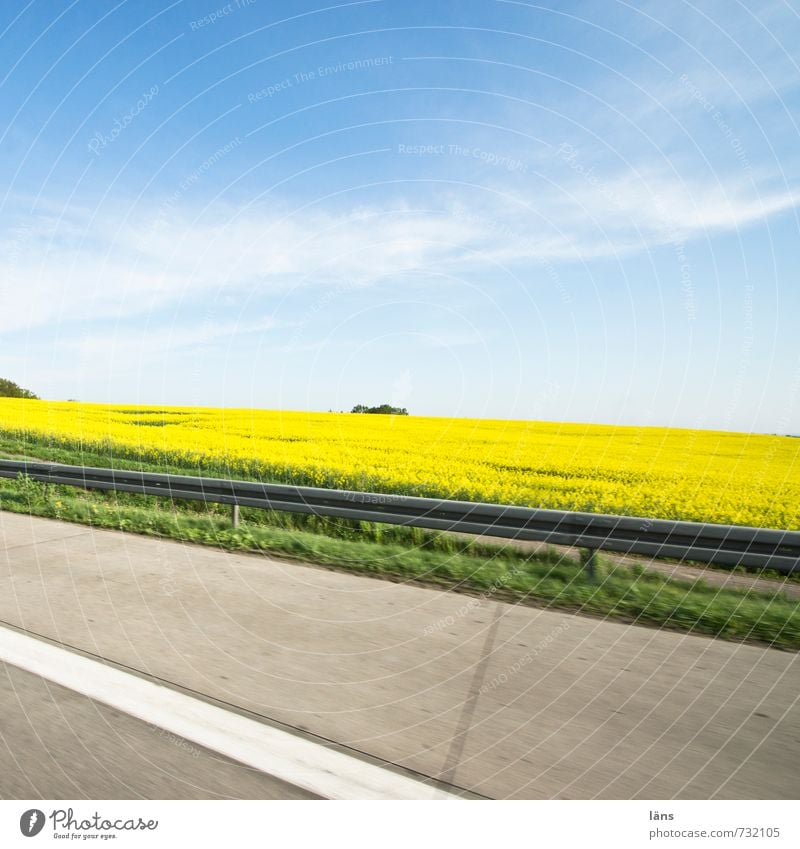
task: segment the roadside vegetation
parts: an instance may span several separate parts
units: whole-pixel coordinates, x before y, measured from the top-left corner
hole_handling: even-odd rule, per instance
[[[213,546],[228,550],[262,552],[393,580],[423,582],[462,591],[487,600],[502,600],[563,609],[620,620],[794,650],[800,649],[800,606],[779,590],[771,592],[713,587],[700,582],[673,580],[636,566],[622,566],[601,557],[596,575],[590,579],[579,563],[552,549],[530,553],[508,546],[479,543],[448,534],[374,523],[288,514],[242,508],[240,528],[231,527],[229,507],[122,493],[85,492],[71,487],[44,484],[23,477],[0,480],[0,509],[5,510]],[[42,458],[91,465],[92,459],[84,453],[79,459],[61,454]]]

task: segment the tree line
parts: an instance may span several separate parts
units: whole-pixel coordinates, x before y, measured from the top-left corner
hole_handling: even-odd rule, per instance
[[[362,404],[358,404],[352,408],[351,413],[362,414],[377,414],[400,415],[409,415],[406,408],[397,407],[387,404],[382,404],[378,406],[367,406]]]
[[[40,397],[29,390],[23,388],[11,380],[0,378],[0,397],[22,398],[31,399],[37,399]]]

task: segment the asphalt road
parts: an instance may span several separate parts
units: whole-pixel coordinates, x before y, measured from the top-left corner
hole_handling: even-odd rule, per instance
[[[0,620],[127,666],[451,784],[494,798],[796,798],[800,748],[800,667],[796,654],[532,608],[290,563],[0,512]],[[96,746],[74,742],[71,777],[27,771],[46,756],[6,735],[8,754],[2,758],[26,774],[41,774],[37,787],[43,796],[75,795],[74,781],[93,797]],[[225,795],[269,797],[247,778],[239,791],[234,765],[226,764]],[[150,794],[159,799],[190,791],[186,784],[164,793],[172,769],[168,762]],[[101,708],[84,706],[85,733],[116,734],[94,717]],[[53,715],[33,713],[29,734],[50,728]],[[210,754],[208,774],[197,797],[208,796],[218,767]],[[160,757],[184,759],[186,753],[160,739]],[[54,711],[70,694],[59,691]]]

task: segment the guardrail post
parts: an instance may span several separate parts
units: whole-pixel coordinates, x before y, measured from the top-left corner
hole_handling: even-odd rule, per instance
[[[238,529],[240,522],[240,509],[238,504],[232,505],[231,515],[232,525],[234,529]]]
[[[595,549],[586,548],[581,549],[582,563],[588,578],[593,579],[596,575],[596,568],[597,564],[596,557],[596,553]]]

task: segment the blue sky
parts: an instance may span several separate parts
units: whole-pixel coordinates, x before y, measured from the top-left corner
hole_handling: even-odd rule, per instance
[[[800,215],[800,15],[788,2],[458,2],[365,2],[326,5],[302,2],[34,2],[0,6],[0,300],[0,373],[50,398],[139,403],[335,410],[388,400],[420,414],[687,426],[781,433],[800,433]]]

